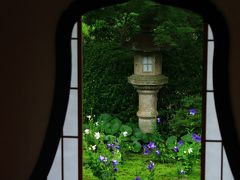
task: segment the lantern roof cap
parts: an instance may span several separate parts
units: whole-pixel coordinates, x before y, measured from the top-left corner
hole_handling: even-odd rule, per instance
[[[160,49],[154,42],[154,29],[155,29],[157,25],[155,21],[154,20],[155,15],[156,17],[156,12],[154,8],[151,12],[150,12],[141,20],[140,25],[140,30],[135,36],[132,40],[131,46],[132,44],[132,50],[137,51],[149,52],[156,51],[160,51]]]
[[[161,47],[156,46],[154,43],[154,41],[153,34],[148,32],[139,32],[141,33],[137,34],[133,40],[132,45],[132,50],[135,51],[150,52],[154,52],[162,50],[159,48]]]

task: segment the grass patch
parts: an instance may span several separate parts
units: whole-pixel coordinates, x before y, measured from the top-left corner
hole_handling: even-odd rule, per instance
[[[147,165],[150,160],[151,160],[149,157],[142,154],[129,154],[125,160],[125,161],[118,164],[118,172],[116,173],[117,177],[117,180],[133,180],[135,179],[137,175],[142,174],[149,175],[150,173],[147,169]],[[155,163],[155,172],[154,179],[159,180],[176,180],[180,179],[185,180],[199,180],[200,178],[200,163],[194,165],[192,173],[189,175],[179,175],[177,174],[176,165],[171,163],[167,164],[167,163],[162,164],[157,162],[153,162]],[[86,180],[98,180],[98,178],[93,176],[91,169],[84,165],[83,170],[83,179]],[[142,180],[141,176],[139,176],[141,180]]]

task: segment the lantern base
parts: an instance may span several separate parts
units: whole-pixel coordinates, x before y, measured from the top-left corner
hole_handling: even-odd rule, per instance
[[[139,127],[142,133],[153,133],[154,127],[155,124],[156,126],[156,118],[139,118],[139,123],[138,121]]]

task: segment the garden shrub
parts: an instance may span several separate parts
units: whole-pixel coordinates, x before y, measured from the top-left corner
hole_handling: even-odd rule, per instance
[[[201,130],[202,126],[201,127],[202,115],[202,99],[200,95],[196,95],[198,96],[188,96],[183,98],[180,102],[181,104],[179,109],[177,110],[176,111],[169,123],[170,131],[171,129],[170,133],[175,135],[179,137],[185,134],[186,134],[186,132],[192,133],[193,132],[200,134],[201,134]]]
[[[133,55],[132,51],[121,48],[115,43],[104,43],[97,42],[84,45],[83,85],[83,111],[85,115],[91,114],[92,113],[96,115],[103,113],[109,113],[122,120],[126,120],[127,122],[136,120],[136,114],[138,107],[138,95],[136,91],[131,84],[128,83],[127,77],[133,73]]]
[[[84,124],[83,135],[84,161],[84,166],[92,169],[94,175],[102,179],[114,179],[118,170],[118,163],[123,164],[130,153],[142,153],[142,156],[148,156],[150,161],[147,167],[150,172],[147,176],[151,179],[154,175],[154,164],[163,163],[172,163],[176,164],[176,171],[178,175],[192,174],[192,169],[195,164],[199,164],[201,143],[201,137],[195,133],[187,133],[180,137],[172,135],[165,139],[156,131],[153,133],[148,133],[144,134],[132,123],[123,123],[117,118],[109,114],[102,114],[98,117],[91,115],[87,116],[87,124]],[[196,116],[196,111],[191,111],[192,116]],[[146,175],[140,173],[137,175],[143,177]],[[109,129],[114,129],[111,131],[107,130],[105,127]]]

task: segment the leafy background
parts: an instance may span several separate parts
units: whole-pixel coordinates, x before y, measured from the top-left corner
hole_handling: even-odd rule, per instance
[[[97,116],[103,113],[108,113],[119,119],[124,123],[128,122],[137,123],[137,118],[136,113],[138,109],[138,95],[135,89],[127,82],[127,77],[133,74],[133,53],[129,45],[134,36],[140,29],[141,22],[148,16],[153,16],[155,25],[154,34],[154,40],[156,45],[161,47],[163,56],[163,74],[169,78],[169,83],[158,92],[158,111],[161,118],[162,125],[159,129],[163,135],[167,136],[170,132],[174,134],[183,127],[177,122],[184,120],[183,112],[186,112],[186,108],[198,108],[198,112],[201,112],[202,71],[203,45],[203,22],[201,17],[189,11],[162,5],[157,5],[148,0],[133,0],[126,3],[99,9],[88,13],[83,16],[84,50],[83,85],[83,106],[84,115],[93,114]],[[200,121],[193,127],[200,132]],[[186,128],[191,128],[192,124],[188,123]]]

